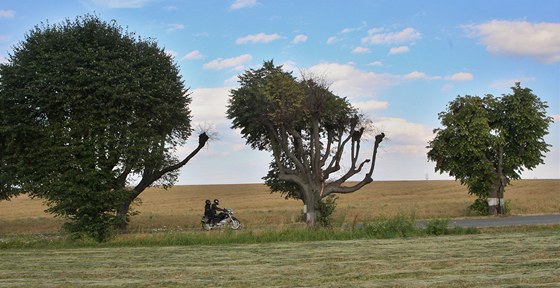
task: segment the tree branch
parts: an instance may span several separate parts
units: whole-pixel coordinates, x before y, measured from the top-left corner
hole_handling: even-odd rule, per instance
[[[340,179],[336,181],[329,183],[325,188],[324,192],[324,196],[334,193],[346,194],[354,192],[360,189],[373,181],[372,176],[374,170],[378,148],[380,143],[384,140],[385,134],[381,133],[375,137],[375,142],[371,160],[371,162],[370,170],[365,174],[363,179],[355,185],[343,187],[341,185],[346,181],[340,181],[349,174],[348,173]],[[365,160],[367,161],[362,162],[357,171],[361,170],[364,164],[370,162],[369,160]]]
[[[166,167],[158,171],[145,173],[140,181],[133,190],[131,197],[136,198],[140,193],[159,179],[165,174],[180,168],[189,162],[205,145],[210,137],[205,133],[199,134],[199,143],[196,149],[194,150],[187,156],[181,161],[176,164]]]

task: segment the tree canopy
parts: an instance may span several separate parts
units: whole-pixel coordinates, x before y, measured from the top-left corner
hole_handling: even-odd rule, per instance
[[[544,153],[548,152],[549,145],[544,141],[544,136],[548,134],[548,127],[553,118],[546,116],[546,103],[541,101],[529,88],[523,88],[517,83],[512,87],[513,93],[498,98],[491,95],[483,97],[470,96],[458,97],[449,103],[446,110],[438,114],[443,128],[434,129],[435,137],[429,144],[428,160],[436,162],[435,170],[441,173],[447,172],[469,188],[469,193],[476,195],[482,200],[488,200],[492,209],[503,210],[503,192],[510,179],[520,179],[523,169],[532,169],[544,162]],[[497,198],[500,205],[494,204]]]
[[[289,197],[301,199],[307,207],[307,221],[310,226],[314,225],[316,209],[322,198],[335,193],[351,193],[371,182],[378,145],[383,141],[384,133],[376,135],[374,149],[371,158],[360,160],[360,147],[362,135],[370,123],[344,98],[337,96],[319,79],[308,77],[297,80],[291,73],[283,71],[282,66],[275,66],[272,61],[266,61],[261,69],[251,69],[239,76],[240,87],[231,91],[227,113],[233,124],[232,128],[240,129],[242,135],[253,149],[263,150],[272,152],[273,159],[267,182],[273,191],[287,192]],[[362,180],[350,186],[342,185],[352,177],[359,174],[369,162]],[[349,156],[347,170],[341,171],[344,156]],[[350,152],[345,155],[344,150],[346,144],[350,145]]]
[[[0,180],[0,198],[8,199],[20,192],[46,199],[49,204],[49,211],[72,220],[66,226],[71,231],[84,231],[101,240],[106,237],[108,223],[115,223],[117,208],[126,213],[131,202],[148,186],[157,181],[163,185],[170,185],[176,180],[176,170],[189,160],[180,161],[174,155],[174,148],[185,143],[192,132],[191,125],[190,96],[171,57],[151,39],[142,39],[122,29],[114,22],[104,22],[95,16],[88,15],[58,24],[40,24],[25,35],[25,40],[15,46],[6,63],[0,65]],[[201,135],[199,145],[203,146],[207,139],[206,135]],[[135,186],[133,179],[142,179]]]

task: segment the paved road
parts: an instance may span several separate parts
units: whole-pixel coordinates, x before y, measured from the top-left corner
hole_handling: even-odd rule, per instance
[[[549,215],[542,215],[520,216],[498,217],[481,218],[461,219],[451,219],[449,222],[449,227],[454,227],[459,226],[467,228],[468,227],[475,227],[479,228],[488,227],[497,227],[510,226],[531,225],[554,224],[560,224],[560,214],[553,214]],[[417,226],[422,227],[426,225],[426,221],[417,221]]]

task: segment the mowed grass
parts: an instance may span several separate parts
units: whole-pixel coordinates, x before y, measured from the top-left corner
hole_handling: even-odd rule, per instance
[[[267,186],[260,184],[241,184],[237,185],[206,185],[176,186],[169,189],[151,188],[141,194],[141,205],[134,207],[140,214],[133,217],[129,227],[135,231],[151,231],[155,229],[199,229],[205,199],[220,198],[222,207],[231,207],[246,228],[254,229],[265,228],[283,228],[301,225],[302,202],[291,199],[286,201],[280,194],[269,194]],[[466,187],[461,185],[456,181],[382,181],[373,183],[354,193],[340,196],[334,218],[336,225],[368,222],[379,217],[393,217],[397,215],[411,215],[418,219],[465,217],[470,215],[467,207],[475,200],[474,196],[468,195]],[[8,201],[0,201],[0,235],[31,233],[57,233],[63,221],[43,212],[46,208],[41,200],[22,196]],[[507,187],[505,197],[514,215],[560,213],[560,180],[524,180],[514,181]]]
[[[107,243],[97,244],[91,242],[67,246],[61,239],[38,236],[37,246],[23,243],[35,237],[16,235],[30,233],[56,233],[62,221],[42,212],[45,208],[40,200],[19,197],[9,202],[0,202],[0,242],[21,239],[24,249],[12,244],[0,249],[0,287],[558,287],[560,280],[560,225],[531,229],[506,229],[486,230],[481,234],[434,236],[415,236],[410,238],[309,241],[302,239],[291,241],[268,241],[240,244],[218,240],[298,230],[301,202],[283,199],[279,194],[269,194],[264,185],[241,185],[178,186],[169,190],[151,189],[142,194],[143,204],[136,209],[142,213],[132,218],[131,229],[138,232],[165,232],[121,235]],[[336,225],[371,222],[380,217],[393,217],[397,215],[412,215],[416,218],[447,218],[468,216],[467,206],[475,199],[468,195],[465,188],[452,181],[410,181],[406,182],[376,182],[355,193],[341,196],[338,201]],[[505,193],[514,214],[560,213],[560,180],[524,180],[514,182]],[[225,207],[232,207],[245,225],[244,231],[201,231],[199,224],[204,199],[219,198]],[[190,244],[190,239],[206,237],[216,243],[211,245]]]
[[[560,230],[555,230],[452,236],[426,237],[404,239],[298,242],[285,242],[261,244],[238,244],[182,246],[58,249],[14,249],[0,250],[0,287],[557,287],[560,282]]]

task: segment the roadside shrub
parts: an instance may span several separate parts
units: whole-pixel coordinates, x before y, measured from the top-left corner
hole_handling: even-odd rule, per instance
[[[363,229],[367,236],[373,238],[379,238],[384,239],[404,237],[410,237],[416,235],[417,230],[416,225],[415,219],[412,217],[407,217],[400,215],[393,218],[381,218],[377,220],[372,223],[366,225]]]
[[[448,227],[449,223],[449,219],[434,219],[427,222],[425,230],[426,234],[431,235],[444,235],[451,234],[448,232],[450,232]]]

